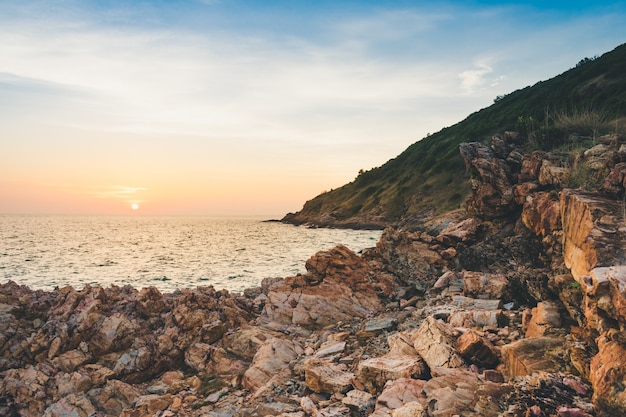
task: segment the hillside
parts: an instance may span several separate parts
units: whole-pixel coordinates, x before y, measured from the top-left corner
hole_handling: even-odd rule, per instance
[[[299,212],[287,214],[282,221],[288,223],[332,227],[381,228],[390,223],[414,224],[427,215],[443,213],[461,207],[470,190],[467,183],[469,176],[459,150],[460,143],[470,141],[483,141],[494,135],[509,131],[519,132],[526,150],[553,150],[557,148],[578,146],[571,143],[574,136],[578,142],[607,133],[626,130],[626,43],[597,58],[584,58],[573,68],[553,78],[496,98],[493,105],[472,114],[462,121],[444,129],[413,144],[398,156],[379,167],[363,172],[352,182],[307,201]]]

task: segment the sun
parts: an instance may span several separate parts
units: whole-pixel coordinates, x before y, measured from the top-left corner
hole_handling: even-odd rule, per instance
[[[131,205],[131,209],[134,210],[138,210],[139,208],[139,204],[137,203],[132,203]]]

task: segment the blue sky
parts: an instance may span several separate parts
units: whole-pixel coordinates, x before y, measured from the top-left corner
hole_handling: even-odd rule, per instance
[[[0,1],[0,194],[0,212],[125,213],[132,202],[140,203],[142,212],[158,214],[281,214],[299,209],[306,199],[352,180],[359,170],[379,166],[417,140],[465,118],[468,114],[490,105],[495,97],[565,72],[583,58],[602,54],[624,42],[625,2],[542,2],[306,1],[262,1],[211,0],[167,1]]]

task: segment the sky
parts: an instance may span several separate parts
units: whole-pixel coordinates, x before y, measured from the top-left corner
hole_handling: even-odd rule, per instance
[[[0,0],[0,213],[13,214],[281,215],[299,210],[307,199],[352,181],[361,169],[372,169],[397,156],[411,144],[492,104],[495,97],[555,76],[575,66],[582,58],[602,55],[626,41],[623,23],[626,19],[626,1],[374,1],[224,0],[130,1],[60,0],[56,1]]]

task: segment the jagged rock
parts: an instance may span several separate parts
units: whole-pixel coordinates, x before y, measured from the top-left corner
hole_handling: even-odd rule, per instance
[[[403,378],[407,378],[422,379],[428,377],[428,368],[422,359],[416,354],[414,355],[386,355],[382,357],[369,359],[359,362],[358,369],[356,375],[357,380],[363,385],[368,392],[373,393],[381,392],[387,382]]]
[[[626,415],[626,388],[623,383],[626,379],[626,363],[623,358],[626,358],[626,344],[620,340],[613,340],[617,333],[615,332],[608,332],[601,335],[597,340],[599,351],[597,355],[592,359],[590,376],[594,391],[593,398],[594,402],[602,412],[602,416],[609,416]]]
[[[456,337],[456,332],[452,327],[442,321],[438,320],[431,316],[425,319],[417,330],[411,334],[414,348],[430,368],[437,367],[459,367],[464,365],[464,361],[456,352],[454,348]]]
[[[366,320],[363,325],[363,331],[368,332],[376,333],[380,333],[384,331],[389,331],[393,330],[397,327],[398,323],[397,319],[392,317],[380,317]]]
[[[205,370],[207,361],[209,360],[210,353],[213,349],[211,345],[204,343],[194,343],[185,353],[185,363],[193,369],[197,371]]]
[[[540,190],[541,186],[536,182],[522,182],[524,183],[515,184],[513,187],[514,198],[517,205],[524,205],[529,197],[533,196],[533,194]]]
[[[387,227],[384,231],[382,236],[376,246],[376,253],[381,257],[387,268],[397,276],[401,280],[403,284],[412,286],[432,282],[432,276],[443,264],[443,260],[438,252],[434,250],[428,242],[429,235],[427,238],[420,233],[410,233],[402,232],[391,227]]]
[[[336,355],[343,352],[346,347],[346,341],[340,341],[332,340],[324,343],[315,353],[315,357],[321,358]]]
[[[565,263],[578,283],[582,287],[584,298],[583,302],[586,325],[598,331],[603,331],[612,326],[611,321],[616,321],[623,326],[626,321],[623,316],[624,308],[614,306],[624,306],[626,274],[623,270],[626,263],[626,229],[620,212],[614,201],[594,194],[577,190],[564,190],[561,194],[561,207],[563,222],[563,255]]]
[[[462,143],[459,148],[466,165],[468,172],[472,169],[476,170],[480,176],[481,182],[475,181],[471,184],[472,194],[466,201],[466,208],[469,214],[479,217],[486,217],[493,218],[502,217],[510,213],[516,206],[513,190],[506,162],[495,155],[491,148],[486,145],[476,142]]]
[[[352,386],[352,381],[354,377],[353,373],[347,371],[345,366],[333,363],[326,359],[311,358],[304,361],[306,386],[314,392],[331,394],[336,393],[346,393]]]
[[[150,417],[156,415],[165,410],[172,404],[173,398],[172,396],[168,394],[163,396],[151,394],[140,396],[134,400],[132,408],[126,409],[120,414],[120,417]]]
[[[391,417],[427,417],[428,415],[427,409],[418,402],[411,402],[391,411]]]
[[[525,199],[521,217],[523,224],[538,236],[547,236],[561,229],[561,217],[559,200],[546,192],[539,192],[529,196]]]
[[[537,181],[541,167],[542,163],[545,158],[545,153],[540,151],[535,151],[530,154],[523,155],[519,176],[519,182],[521,183],[531,181]]]
[[[539,172],[538,181],[540,185],[547,185],[559,187],[563,186],[566,182],[570,175],[570,170],[567,168],[559,166],[555,166],[552,161],[547,160],[543,160]]]
[[[373,395],[367,392],[358,390],[352,390],[347,392],[345,397],[340,401],[345,405],[355,412],[359,413],[359,415],[367,415],[370,410],[373,410],[375,403],[375,399]]]
[[[467,311],[456,311],[450,314],[448,321],[449,324],[454,327],[462,327],[467,328],[488,326],[493,327],[498,327],[500,323],[504,322],[506,318],[503,314],[501,310],[471,310]]]
[[[561,214],[563,221],[563,255],[566,266],[570,269],[573,276],[580,284],[584,286],[584,277],[589,275],[592,269],[598,267],[608,267],[626,263],[625,255],[626,249],[626,231],[623,227],[622,215],[614,201],[585,191],[567,189],[562,191],[560,196]]]
[[[562,320],[558,305],[554,302],[548,301],[538,303],[537,307],[532,309],[531,318],[526,331],[526,338],[533,338],[551,335],[559,333],[559,329],[562,324]]]
[[[457,242],[464,242],[475,239],[477,230],[481,222],[477,218],[470,217],[459,222],[451,224],[439,233],[437,240],[447,244],[453,244]]]
[[[472,330],[468,330],[457,339],[456,348],[460,355],[469,362],[484,367],[495,367],[499,362],[499,355],[492,343],[488,340]]]
[[[617,197],[624,195],[626,188],[626,162],[621,162],[616,164],[606,178],[602,186],[602,190],[613,195]],[[624,150],[626,147],[623,144]]]
[[[502,358],[506,371],[510,377],[528,375],[538,371],[551,372],[572,371],[572,366],[568,359],[569,355],[568,348],[563,338],[541,337],[529,339],[522,339],[507,345],[502,346],[501,350]]]
[[[408,404],[416,402],[426,406],[426,398],[423,390],[426,383],[426,380],[404,379],[398,379],[387,383],[382,393],[377,397],[375,413],[371,415],[380,416],[387,416],[392,410],[400,408]]]
[[[350,321],[357,317],[365,317],[371,313],[382,310],[384,306],[376,291],[376,285],[372,285],[371,270],[366,260],[358,256],[348,248],[341,245],[331,250],[319,252],[307,262],[308,273],[303,278],[304,282],[291,285],[285,284],[270,291],[260,322],[271,327],[298,326],[307,329],[317,329],[339,321]]]
[[[616,321],[623,328],[626,323],[626,265],[611,267],[602,267],[594,268],[586,278],[585,299],[585,314],[588,325],[597,330],[603,331],[611,327],[611,323],[607,323],[606,317]]]
[[[502,301],[498,299],[481,299],[471,298],[463,296],[453,296],[452,298],[454,303],[457,307],[462,308],[466,310],[500,310],[502,307]]]
[[[268,383],[270,380],[290,374],[289,363],[304,352],[296,341],[274,338],[267,340],[258,350],[253,359],[252,364],[243,375],[242,385],[246,388],[254,391],[258,390]]]
[[[432,368],[433,378],[426,382],[423,389],[428,405],[429,414],[435,416],[452,416],[457,415],[467,417],[496,417],[500,415],[501,411],[497,402],[497,398],[503,395],[507,390],[494,383],[482,381],[476,373],[462,369]]]
[[[507,278],[502,274],[490,274],[481,272],[469,271],[463,271],[464,291],[465,296],[477,298],[490,299],[502,298],[509,284]]]
[[[48,407],[43,414],[43,417],[64,417],[68,416],[77,417],[87,417],[97,415],[98,411],[91,402],[85,393],[69,394]]]
[[[53,359],[52,363],[61,370],[65,372],[72,372],[80,366],[92,360],[92,356],[78,349],[74,349],[66,352]]]

